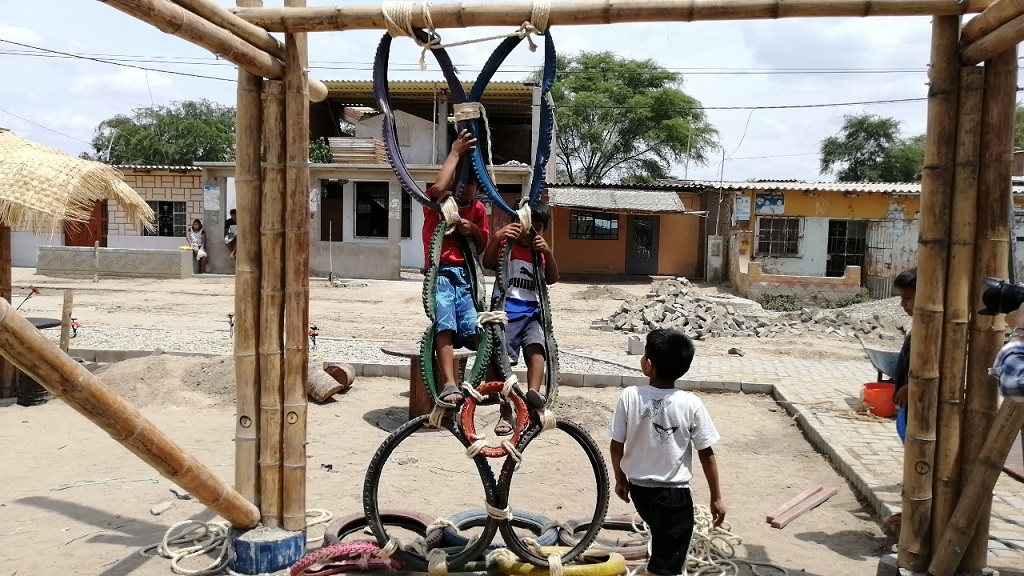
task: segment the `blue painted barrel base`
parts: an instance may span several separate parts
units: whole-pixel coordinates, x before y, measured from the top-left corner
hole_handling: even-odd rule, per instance
[[[273,528],[258,527],[244,532],[232,530],[229,566],[236,573],[250,575],[272,573],[287,569],[305,554],[306,531],[296,532]]]

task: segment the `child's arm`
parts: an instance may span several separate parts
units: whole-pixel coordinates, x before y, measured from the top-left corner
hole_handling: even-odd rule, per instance
[[[464,236],[468,236],[473,239],[474,242],[478,251],[486,248],[487,244],[487,238],[479,227],[470,220],[463,218],[456,226],[459,233]]]
[[[498,230],[489,240],[483,254],[482,259],[483,266],[487,269],[494,270],[496,269],[501,250],[502,243],[506,240],[511,241],[515,240],[519,235],[521,231],[521,225],[517,223],[511,223]]]
[[[560,276],[557,264],[553,252],[542,235],[538,234],[534,237],[533,244],[533,249],[543,254],[545,263],[544,267],[546,284],[550,285],[558,282]]]
[[[630,502],[629,495],[629,487],[628,480],[621,469],[621,461],[624,451],[624,443],[613,440],[610,443],[610,454],[615,481],[614,491],[620,498],[626,502]]]
[[[463,130],[452,144],[450,152],[436,176],[432,190],[432,198],[435,200],[439,199],[448,194],[453,192],[457,167],[461,157],[471,150],[475,149],[476,139],[472,137],[468,130]]]
[[[720,526],[724,520],[726,515],[726,508],[723,501],[719,483],[719,473],[715,455],[712,446],[698,451],[699,459],[708,484],[710,495],[710,508],[713,518],[713,523],[715,527]]]

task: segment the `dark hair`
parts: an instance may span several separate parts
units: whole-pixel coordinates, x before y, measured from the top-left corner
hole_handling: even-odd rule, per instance
[[[236,208],[235,210],[234,208],[229,211],[229,214],[235,214],[236,212]]]
[[[674,381],[688,372],[695,354],[695,348],[691,339],[679,331],[670,329],[657,329],[648,333],[645,348],[645,356],[652,362],[656,377],[660,380]]]
[[[200,219],[195,219],[192,224],[193,225],[197,224],[198,223],[202,228],[202,223]]]
[[[893,286],[898,289],[911,290],[916,291],[917,272],[917,268],[913,267],[902,272],[893,280]]]
[[[535,226],[540,225],[546,228],[549,224],[551,215],[549,206],[546,203],[538,202],[531,206],[531,216],[532,222]]]

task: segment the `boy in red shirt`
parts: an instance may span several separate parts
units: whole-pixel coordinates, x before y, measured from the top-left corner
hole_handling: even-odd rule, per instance
[[[442,243],[436,289],[434,353],[439,366],[441,390],[436,398],[439,404],[447,408],[453,407],[463,398],[457,385],[454,367],[454,347],[475,349],[479,339],[477,328],[477,312],[474,302],[467,259],[455,235],[447,235]],[[455,225],[455,233],[468,237],[478,251],[486,248],[489,232],[488,217],[484,205],[475,198],[478,189],[477,182],[471,177],[456,200],[461,221]],[[435,179],[434,184],[426,193],[439,203],[452,193],[458,164],[464,155],[474,149],[476,140],[464,129],[452,145],[451,150]],[[429,266],[429,253],[431,238],[443,215],[425,207],[422,234],[426,262]]]
[[[507,242],[513,242],[506,274],[509,280],[505,306],[508,322],[506,329],[506,345],[511,364],[517,365],[521,350],[525,358],[528,388],[526,399],[537,410],[543,409],[546,399],[540,391],[543,382],[546,356],[544,327],[541,322],[541,314],[532,254],[538,252],[544,267],[545,283],[550,286],[559,280],[558,267],[551,249],[542,236],[550,220],[550,210],[546,204],[538,203],[531,207],[532,229],[525,231],[520,223],[512,223],[504,226],[491,238],[482,257],[483,265],[490,270],[496,270],[501,251]],[[501,416],[494,429],[495,434],[501,436],[513,433],[512,410],[508,403],[503,401],[501,408]]]

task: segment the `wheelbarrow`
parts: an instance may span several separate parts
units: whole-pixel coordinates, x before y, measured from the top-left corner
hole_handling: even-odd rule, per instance
[[[858,334],[857,338],[872,365],[877,370],[877,382],[883,382],[883,375],[894,378],[900,352],[899,350],[890,350],[868,347]]]

